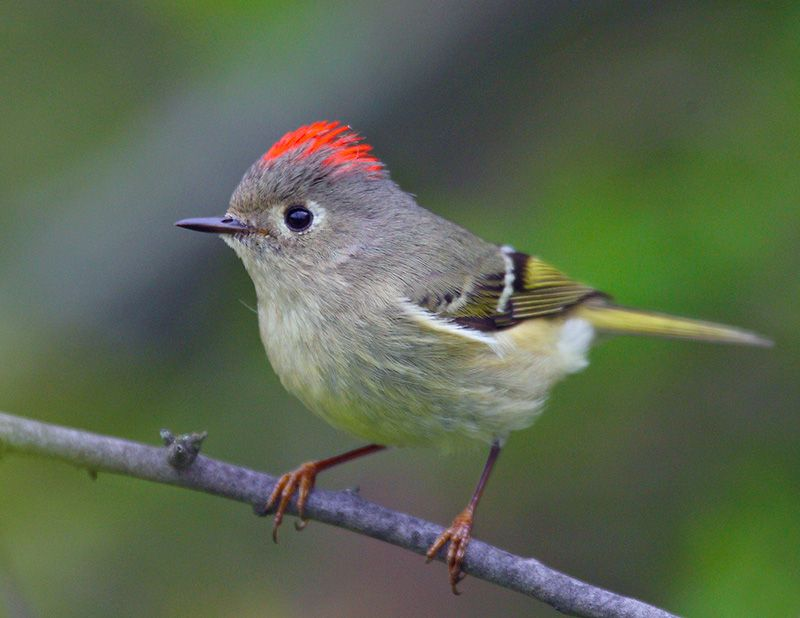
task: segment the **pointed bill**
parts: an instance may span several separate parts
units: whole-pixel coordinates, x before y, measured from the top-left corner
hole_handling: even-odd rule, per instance
[[[232,217],[205,217],[201,218],[191,218],[178,221],[174,224],[179,227],[196,231],[221,234],[229,234],[248,233],[254,231],[249,226]]]

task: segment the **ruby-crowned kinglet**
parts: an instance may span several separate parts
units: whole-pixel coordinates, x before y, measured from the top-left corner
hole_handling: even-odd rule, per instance
[[[281,478],[267,504],[276,507],[274,534],[292,497],[297,492],[301,522],[305,501],[319,471],[388,446],[429,444],[451,448],[470,441],[492,445],[489,458],[470,504],[430,548],[429,559],[450,542],[447,559],[453,591],[461,576],[461,564],[470,538],[474,512],[493,464],[509,432],[529,426],[539,414],[551,387],[560,379],[587,366],[587,352],[597,333],[650,335],[756,345],[770,343],[757,335],[725,326],[620,307],[606,295],[573,280],[536,257],[487,242],[420,207],[412,196],[400,190],[358,135],[339,123],[318,122],[286,134],[248,170],[232,197],[225,217],[182,220],[177,226],[220,234],[241,258],[256,287],[260,334],[272,365],[285,387],[325,420],[373,444],[329,459],[308,463]]]

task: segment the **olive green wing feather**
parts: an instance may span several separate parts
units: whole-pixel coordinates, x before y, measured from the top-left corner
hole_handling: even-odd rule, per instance
[[[514,252],[512,256],[515,266],[514,290],[509,299],[509,310],[513,318],[517,320],[562,314],[577,305],[590,298],[608,298],[608,296],[584,284],[577,282],[544,261],[536,257]]]
[[[427,286],[425,292],[419,292],[413,300],[422,307],[442,317],[448,318],[461,325],[484,331],[500,330],[512,326],[525,319],[560,315],[587,299],[606,296],[586,285],[574,281],[558,270],[538,258],[505,248],[498,248],[493,260],[487,260],[468,275],[465,281],[463,277],[447,279],[463,281],[458,285],[445,286],[442,280]]]
[[[556,317],[569,314],[587,320],[599,331],[616,334],[644,335],[763,346],[771,345],[770,341],[756,334],[736,328],[714,323],[618,306],[611,302],[611,297],[589,286],[576,281],[537,257],[504,248],[500,250],[502,266],[496,261],[488,268],[478,268],[477,274],[472,274],[466,284],[459,287],[458,294],[445,292],[445,302],[425,308],[441,317],[450,319],[460,326],[482,331],[496,331],[511,327],[525,320]]]

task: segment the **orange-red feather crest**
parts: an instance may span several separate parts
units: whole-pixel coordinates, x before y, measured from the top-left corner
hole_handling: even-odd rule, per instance
[[[378,172],[382,170],[382,163],[371,154],[372,147],[363,142],[363,138],[348,127],[337,122],[320,121],[299,128],[286,134],[263,155],[262,162],[272,161],[295,149],[300,150],[300,157],[303,158],[325,149],[332,151],[323,164],[341,168],[357,167],[368,172]]]

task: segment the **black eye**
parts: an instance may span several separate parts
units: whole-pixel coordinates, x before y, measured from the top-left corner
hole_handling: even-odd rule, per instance
[[[313,220],[313,213],[304,206],[293,206],[288,209],[285,214],[285,221],[288,228],[293,231],[298,232],[307,230],[310,226]]]

